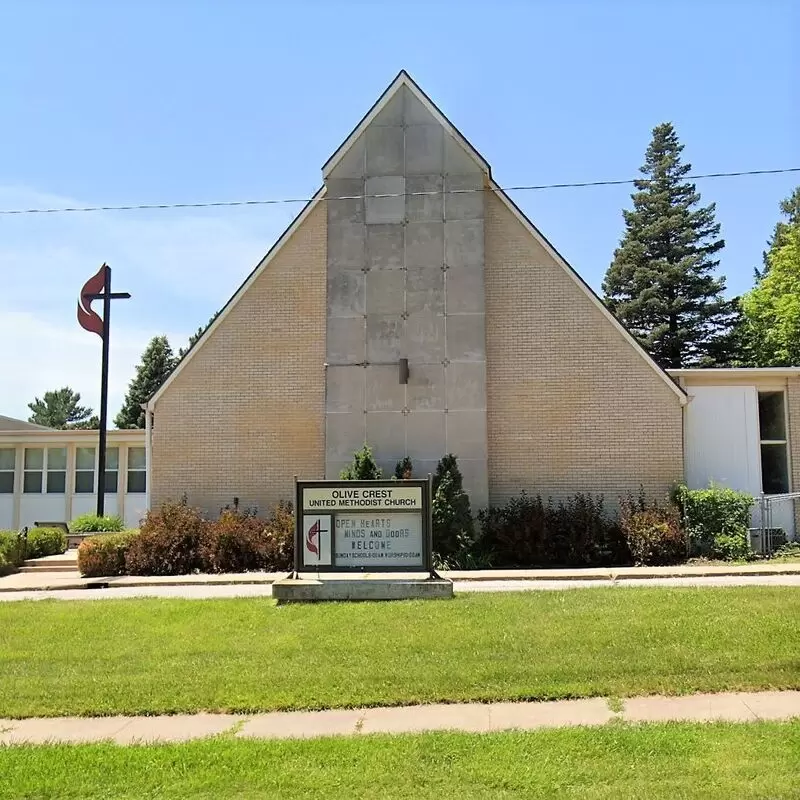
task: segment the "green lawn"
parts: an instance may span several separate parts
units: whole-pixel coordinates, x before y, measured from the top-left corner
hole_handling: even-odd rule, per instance
[[[358,798],[579,798],[583,800],[639,798],[721,798],[799,798],[798,766],[800,724],[755,723],[751,724],[612,726],[601,729],[565,729],[526,733],[472,734],[436,734],[258,742],[221,739],[174,745],[123,747],[106,745],[0,748],[0,798],[204,798]]]
[[[203,710],[232,711],[384,705],[441,701],[556,698],[800,687],[800,591],[784,587],[734,588],[616,588],[506,594],[463,594],[450,601],[275,606],[270,599],[246,599],[201,601],[161,599],[0,603],[0,717],[162,713]]]

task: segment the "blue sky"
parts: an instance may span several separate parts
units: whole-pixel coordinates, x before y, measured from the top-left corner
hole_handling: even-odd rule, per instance
[[[470,2],[383,3],[351,2],[110,2],[54,1],[0,4],[0,95],[4,112],[0,138],[0,208],[309,197],[321,182],[320,167],[401,68],[405,68],[491,164],[501,186],[636,177],[653,125],[673,121],[696,173],[800,166],[800,57],[798,4],[789,0],[746,2]],[[167,333],[176,349],[224,303],[300,207],[291,206],[0,217],[0,413],[25,417],[32,396],[68,383],[96,407],[98,400],[99,342],[74,322],[77,290],[105,259],[113,267],[116,287],[134,295],[113,309],[111,415],[115,414],[142,349],[152,335]],[[622,232],[622,208],[630,205],[628,186],[516,193],[515,200],[589,283],[597,290]],[[778,214],[778,204],[800,181],[798,174],[700,181],[703,202],[715,202],[726,242],[721,265],[731,293],[745,291]]]

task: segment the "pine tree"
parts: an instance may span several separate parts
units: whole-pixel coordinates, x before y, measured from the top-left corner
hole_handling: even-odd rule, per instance
[[[136,369],[136,375],[131,381],[121,410],[115,419],[115,425],[120,429],[145,428],[145,415],[140,406],[148,401],[170,374],[176,363],[174,354],[166,336],[157,336],[152,339],[143,353],[140,363]]]
[[[786,235],[793,229],[800,227],[800,186],[798,186],[789,197],[780,202],[780,213],[788,219],[780,220],[776,223],[772,236],[768,241],[768,249],[763,254],[763,270],[755,269],[755,276],[757,283],[768,273],[770,254],[784,244]]]
[[[623,211],[626,230],[603,282],[606,304],[662,367],[674,368],[727,361],[728,355],[722,351],[735,308],[733,303],[724,299],[725,279],[714,274],[719,262],[714,256],[724,247],[724,240],[719,238],[720,226],[715,220],[715,204],[699,208],[700,196],[694,184],[683,179],[691,170],[691,164],[681,162],[682,146],[671,123],[664,123],[654,128],[641,172],[648,177],[636,181],[632,210]]]
[[[440,560],[462,553],[468,549],[474,538],[474,529],[469,498],[463,488],[463,478],[454,455],[448,454],[440,460],[433,478],[432,490],[433,494],[432,507],[434,550]]]
[[[371,448],[365,443],[361,449],[354,454],[352,463],[340,473],[340,480],[379,480],[382,476],[382,470],[377,466]]]
[[[33,412],[28,421],[35,424],[57,429],[95,429],[99,427],[99,420],[97,416],[92,416],[92,408],[79,406],[81,395],[67,386],[57,390],[45,392],[42,399],[37,397],[27,406]]]
[[[193,334],[189,338],[188,344],[186,348],[179,348],[178,355],[178,359],[182,359],[192,348],[218,316],[220,312],[218,311],[211,317],[206,325],[201,327]]]

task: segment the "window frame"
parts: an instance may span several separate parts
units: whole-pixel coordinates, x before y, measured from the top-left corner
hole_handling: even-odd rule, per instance
[[[762,495],[772,496],[777,493],[765,491],[764,474],[764,461],[763,450],[764,446],[782,446],[785,457],[786,470],[785,479],[786,492],[780,492],[776,494],[792,493],[792,475],[791,454],[789,444],[789,420],[787,391],[785,386],[776,387],[756,387],[757,399],[757,418],[759,449],[759,463]],[[761,395],[778,394],[782,395],[783,413],[783,423],[784,439],[762,439],[761,420]]]
[[[0,494],[7,495],[7,494],[14,495],[16,488],[17,446],[2,446],[0,448],[0,452],[9,451],[12,453],[12,465],[11,469],[3,468],[0,465],[0,477],[11,474],[11,487],[10,491],[4,491],[2,488],[2,483],[0,483]]]
[[[97,448],[93,446],[89,447],[76,444],[75,451],[74,478],[73,493],[82,495],[89,494],[94,494],[97,483],[97,465],[98,457]],[[78,457],[81,450],[92,450],[92,465],[91,469],[79,467]],[[89,490],[79,489],[79,476],[87,473],[91,474],[91,487]]]
[[[133,445],[126,448],[126,494],[147,494],[147,448],[144,446]],[[144,454],[144,466],[139,468],[131,468],[131,453],[136,450],[141,450]],[[135,475],[143,477],[144,483],[144,488],[140,491],[131,490],[131,477]]]

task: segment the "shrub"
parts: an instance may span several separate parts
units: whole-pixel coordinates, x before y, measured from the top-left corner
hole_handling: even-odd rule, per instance
[[[398,480],[407,480],[412,478],[413,474],[413,464],[411,459],[407,456],[396,463],[394,475]]]
[[[682,510],[690,541],[692,554],[713,558],[744,558],[751,554],[749,540],[750,514],[755,501],[751,495],[714,485],[706,489],[690,490],[683,486],[676,491],[676,498]]]
[[[23,540],[17,531],[4,530],[0,532],[0,575],[14,571],[23,561],[25,557],[25,545]]]
[[[492,553],[495,566],[502,567],[574,566],[595,566],[630,564],[631,556],[618,523],[605,513],[603,497],[584,493],[579,493],[556,504],[550,499],[546,505],[540,496],[531,496],[524,492],[520,496],[509,500],[505,506],[488,509],[480,513],[481,533],[477,546],[481,551]]]
[[[455,456],[450,454],[443,457],[437,466],[432,485],[433,549],[439,559],[445,559],[457,553],[469,550],[474,540],[474,528],[469,498],[463,488],[463,479]]]
[[[660,507],[656,504],[648,505],[642,493],[637,500],[630,496],[620,501],[620,526],[635,564],[640,565],[665,565],[678,563],[686,559],[686,538],[681,526],[679,511],[675,506]]]
[[[95,514],[87,513],[77,517],[69,524],[70,533],[122,532],[125,528],[124,522],[119,516],[113,515],[109,515],[100,517]]]
[[[352,463],[340,473],[340,480],[379,480],[382,476],[382,471],[376,464],[371,448],[365,443],[361,449],[354,454]]]
[[[251,514],[225,509],[218,520],[207,524],[202,533],[200,543],[200,558],[203,570],[210,572],[242,572],[254,570],[277,570],[288,569],[292,566],[293,551],[294,519],[291,506],[287,504],[278,504],[269,520],[260,519]]]
[[[67,547],[67,539],[62,529],[56,528],[37,528],[29,529],[27,535],[27,558],[35,558],[63,553]]]
[[[200,553],[201,538],[208,524],[196,509],[182,503],[164,503],[159,509],[148,511],[140,530],[140,534],[130,541],[125,556],[126,569],[129,574],[148,575],[169,575],[186,574],[202,568]]]
[[[122,575],[126,573],[126,554],[131,542],[139,535],[139,531],[134,530],[118,533],[99,534],[84,539],[78,548],[77,560],[80,573],[87,577],[94,577]]]

